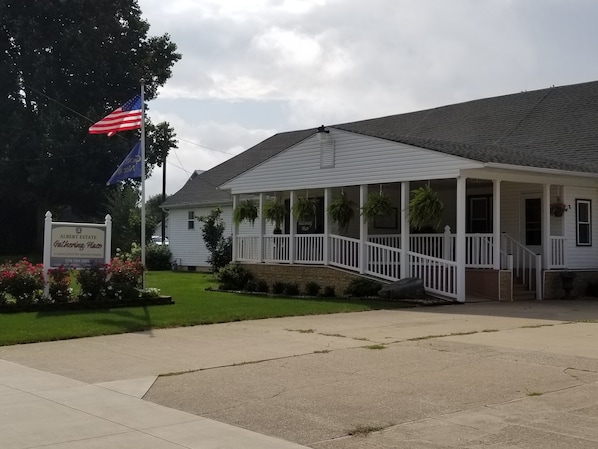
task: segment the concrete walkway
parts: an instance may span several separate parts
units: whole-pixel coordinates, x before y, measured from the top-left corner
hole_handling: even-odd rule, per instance
[[[99,448],[153,449],[196,448],[397,448],[523,448],[598,447],[598,301],[548,301],[523,303],[484,303],[413,309],[260,320],[4,347],[0,347],[0,439],[2,448],[94,449]]]

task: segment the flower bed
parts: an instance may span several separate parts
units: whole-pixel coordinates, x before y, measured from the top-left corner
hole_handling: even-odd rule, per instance
[[[26,259],[13,263],[0,264],[0,312],[51,310],[68,310],[140,306],[164,304],[174,304],[171,297],[161,295],[158,289],[150,288],[143,290],[139,289],[144,268],[140,261],[116,257],[109,264],[101,265],[86,269],[76,270],[62,266],[48,270],[49,283],[48,294],[44,294],[45,283],[42,264],[33,264]],[[76,294],[73,285],[78,285]]]

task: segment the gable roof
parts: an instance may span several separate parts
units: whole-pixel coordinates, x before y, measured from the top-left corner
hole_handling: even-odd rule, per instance
[[[360,134],[399,142],[487,163],[495,163],[583,172],[598,172],[598,81],[545,89],[478,100],[416,112],[335,125],[330,127]]]
[[[208,206],[233,203],[229,191],[217,189],[222,184],[270,158],[282,151],[296,144],[318,131],[314,128],[303,130],[279,133],[265,140],[234,157],[206,171],[200,173],[196,170],[182,188],[164,202],[161,207],[167,209],[174,207],[195,206]]]
[[[598,173],[598,81],[550,88],[477,100],[420,111],[334,125],[328,127],[363,135],[402,143],[482,162],[590,173]],[[229,193],[217,187],[314,134],[317,128],[276,134],[242,153],[203,173],[191,177],[184,187],[163,203],[162,207],[213,205],[232,201]]]

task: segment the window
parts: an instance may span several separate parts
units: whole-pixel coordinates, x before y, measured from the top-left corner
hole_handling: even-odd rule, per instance
[[[592,246],[591,237],[591,200],[576,199],[576,242],[577,246]]]
[[[537,245],[541,245],[542,242],[541,237],[541,198],[529,198],[525,200],[525,244],[530,246]]]
[[[188,211],[188,229],[194,229],[195,219],[194,211]]]
[[[471,196],[468,198],[467,221],[467,232],[472,233],[488,233],[492,232],[493,225],[492,218],[492,197],[486,195],[484,196]]]

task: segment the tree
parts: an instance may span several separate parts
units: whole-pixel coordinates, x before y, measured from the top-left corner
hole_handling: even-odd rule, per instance
[[[117,185],[110,191],[104,204],[105,209],[112,216],[112,249],[114,253],[118,248],[124,251],[129,251],[133,242],[140,244],[141,238],[141,219],[140,196],[139,192],[136,186],[131,183],[123,183]],[[146,216],[146,244],[151,240],[152,233],[157,223],[157,222],[152,216]]]
[[[77,0],[4,0],[0,5],[0,107],[4,125],[0,129],[0,195],[4,212],[0,232],[7,231],[23,244],[37,240],[39,250],[45,210],[50,210],[56,215],[66,208],[81,219],[101,219],[106,214],[102,207],[110,190],[104,184],[133,146],[139,135],[138,131],[128,131],[111,138],[88,134],[88,127],[139,92],[140,79],[145,78],[145,95],[147,102],[156,97],[158,87],[163,86],[171,75],[171,68],[180,57],[168,35],[148,37],[149,24],[143,19],[136,0],[108,0],[101,2],[81,2]],[[156,143],[153,136],[148,136],[146,147],[149,161],[156,161],[155,151],[162,150],[162,143]],[[26,216],[27,223],[17,223],[23,211],[35,211],[35,216]],[[30,232],[37,227],[37,235]]]
[[[207,261],[212,267],[214,274],[221,268],[227,265],[232,259],[232,239],[230,236],[226,238],[223,237],[226,226],[221,216],[222,211],[219,207],[211,211],[207,216],[201,216],[196,218],[203,223],[202,230],[202,234],[206,247],[211,254]]]

